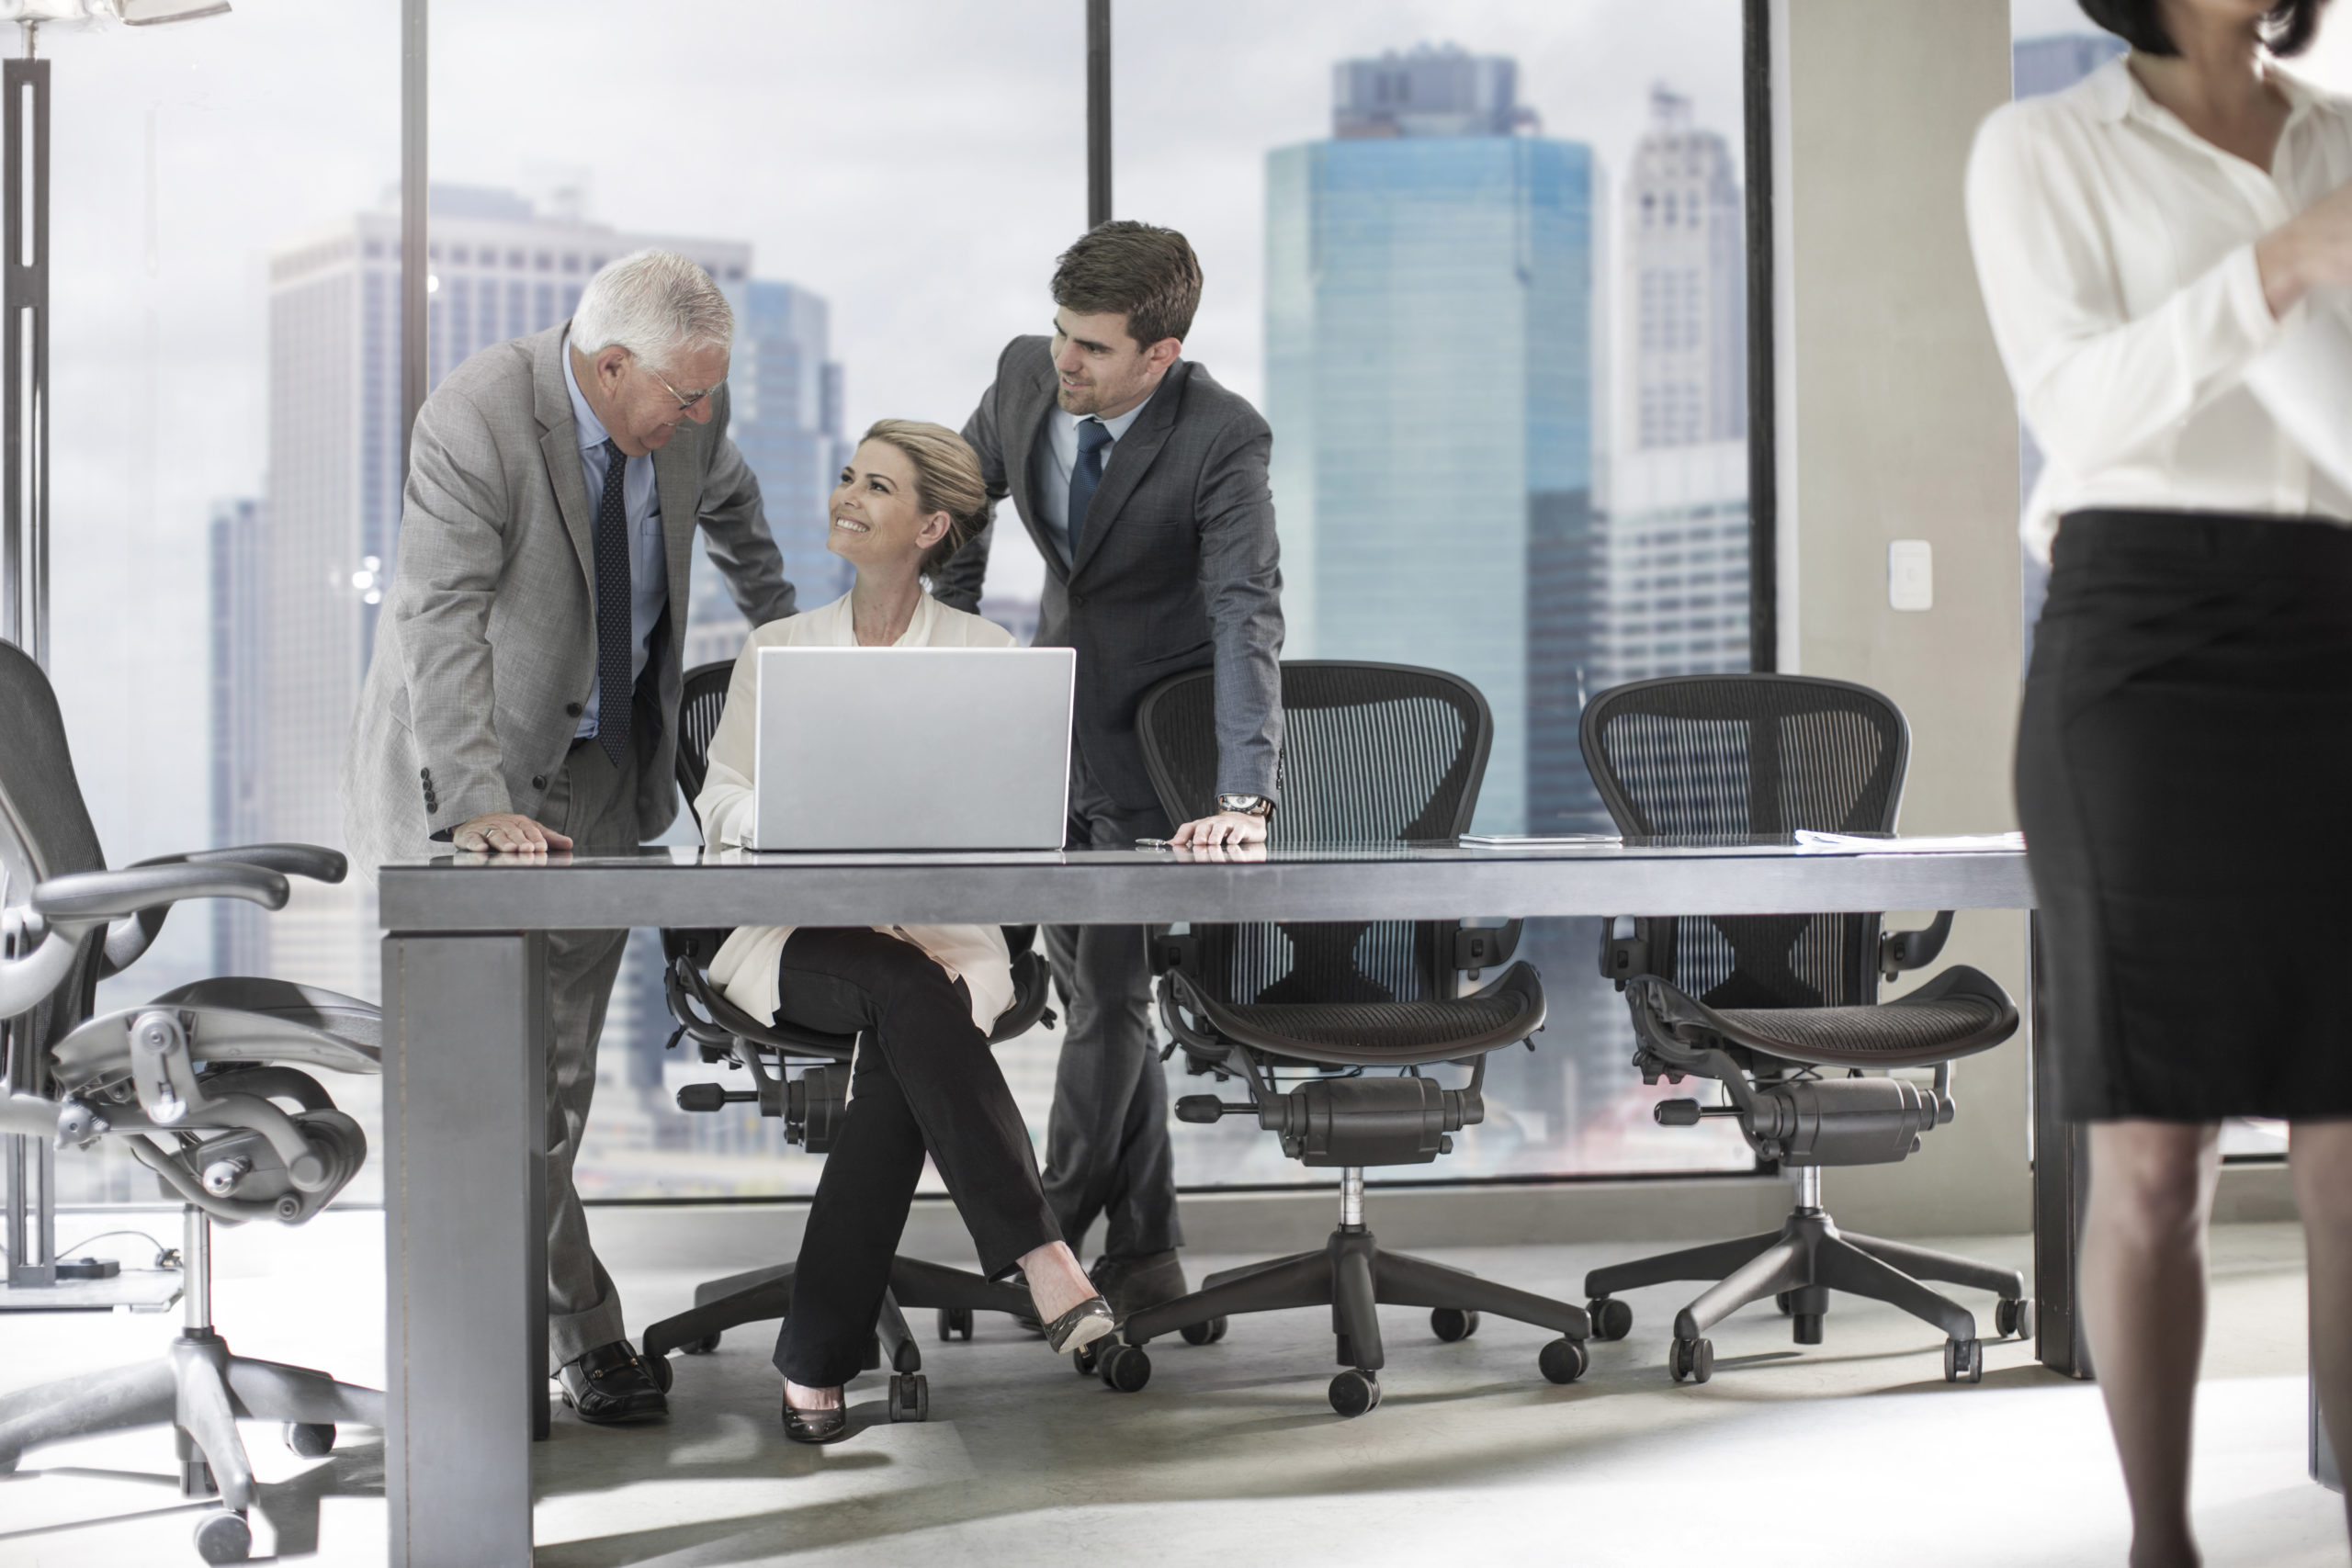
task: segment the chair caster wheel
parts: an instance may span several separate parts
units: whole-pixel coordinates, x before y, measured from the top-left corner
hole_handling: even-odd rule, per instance
[[[1381,1392],[1376,1372],[1351,1368],[1337,1374],[1329,1384],[1329,1400],[1335,1412],[1344,1417],[1360,1416],[1376,1408],[1380,1401]]]
[[[1997,1334],[2002,1337],[2014,1337],[2020,1339],[2031,1339],[2036,1336],[2037,1320],[2034,1303],[2030,1300],[2005,1300],[1996,1303],[1995,1321]]]
[[[1539,1351],[1538,1369],[1547,1381],[1555,1384],[1572,1383],[1581,1377],[1589,1366],[1589,1356],[1584,1345],[1575,1338],[1563,1337],[1545,1343]]]
[[[1150,1359],[1142,1348],[1106,1340],[1105,1348],[1098,1358],[1098,1374],[1105,1386],[1121,1393],[1131,1393],[1141,1391],[1148,1383],[1151,1371]]]
[[[706,1355],[715,1352],[721,1341],[722,1334],[715,1332],[686,1343],[680,1348],[684,1353],[690,1355]]]
[[[330,1423],[287,1423],[283,1434],[286,1446],[298,1456],[308,1459],[322,1458],[334,1449],[337,1433],[336,1426]]]
[[[1944,1348],[1944,1378],[1949,1382],[1966,1382],[1972,1383],[1981,1383],[1983,1376],[1982,1340],[1972,1338],[1948,1340]]]
[[[927,1377],[918,1372],[895,1373],[888,1382],[888,1416],[893,1423],[927,1421],[929,1411]]]
[[[1186,1343],[1196,1347],[1218,1342],[1226,1337],[1229,1325],[1227,1317],[1220,1316],[1204,1322],[1185,1325],[1181,1331],[1181,1336]]]
[[[206,1562],[217,1564],[245,1562],[250,1557],[252,1542],[250,1527],[244,1516],[233,1511],[220,1510],[206,1513],[198,1519],[193,1534],[193,1541],[198,1554]]]
[[[1676,1382],[1689,1382],[1703,1384],[1711,1379],[1713,1367],[1713,1343],[1707,1338],[1685,1339],[1678,1337],[1672,1341],[1669,1353],[1669,1371]]]
[[[1622,1340],[1629,1334],[1633,1325],[1634,1316],[1630,1304],[1620,1299],[1602,1297],[1589,1300],[1587,1310],[1591,1323],[1591,1337],[1605,1341]]]
[[[1091,1376],[1096,1373],[1105,1341],[1099,1340],[1091,1343],[1071,1352],[1071,1359],[1076,1371],[1082,1376]]]
[[[674,1381],[674,1370],[669,1357],[665,1355],[639,1357],[652,1382],[665,1394],[672,1390]]]
[[[949,1307],[937,1310],[937,1337],[944,1343],[959,1337],[968,1342],[974,1337],[974,1311],[967,1307]]]
[[[1467,1339],[1476,1334],[1480,1325],[1480,1314],[1475,1310],[1440,1307],[1430,1313],[1431,1332],[1441,1342],[1453,1343]]]
[[[1774,1303],[1777,1310],[1784,1316],[1794,1314],[1795,1309],[1793,1299],[1793,1292],[1782,1292],[1775,1294]]]

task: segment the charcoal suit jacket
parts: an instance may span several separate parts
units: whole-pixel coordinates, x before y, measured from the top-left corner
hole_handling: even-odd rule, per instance
[[[1274,510],[1267,477],[1272,434],[1256,409],[1189,360],[1175,361],[1129,431],[1114,445],[1087,514],[1075,557],[1066,563],[1033,496],[1032,460],[1058,387],[1047,337],[1025,335],[1012,342],[963,433],[979,455],[991,503],[1008,497],[1046,564],[1036,644],[1077,650],[1075,743],[1098,784],[1123,807],[1138,810],[1158,805],[1135,730],[1140,695],[1168,675],[1214,667],[1220,792],[1277,797],[1277,764],[1283,729],[1278,664],[1284,635]],[[986,572],[993,522],[944,568],[933,592],[944,604],[976,611]]]

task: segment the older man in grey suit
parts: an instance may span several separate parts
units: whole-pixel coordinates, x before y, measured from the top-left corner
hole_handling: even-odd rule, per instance
[[[424,405],[414,428],[396,568],[342,773],[347,837],[363,866],[456,850],[510,855],[628,850],[665,829],[678,810],[673,771],[692,542],[698,525],[743,615],[755,625],[792,615],[795,596],[764,520],[757,481],[726,433],[732,311],[715,283],[685,256],[651,249],[615,261],[591,280],[570,323],[485,350],[450,372]],[[549,937],[548,1188],[549,1350],[569,1404],[593,1423],[635,1422],[665,1413],[664,1390],[626,1341],[618,1294],[593,1250],[571,1174],[594,1085],[596,1046],[627,933],[581,931]]]
[[[1054,335],[1014,339],[964,433],[980,456],[991,500],[1008,497],[1046,564],[1037,643],[1078,650],[1070,844],[1125,848],[1142,837],[1215,846],[1261,842],[1275,803],[1282,723],[1278,661],[1283,637],[1277,536],[1267,472],[1272,434],[1255,409],[1181,355],[1203,288],[1198,260],[1181,233],[1125,220],[1098,226],[1061,256],[1052,281]],[[1047,948],[1070,1012],[1049,1121],[1046,1189],[1065,1236],[1079,1247],[1098,1216],[1107,1220],[1104,1250],[1092,1277],[1119,1316],[1184,1292],[1165,1089],[1149,1024],[1150,967],[1144,929],[1087,926],[1049,930]],[[1148,776],[1135,727],[1140,695],[1164,677],[1204,667],[1215,669],[1220,813],[1170,829]],[[959,608],[976,608],[986,570],[989,532],[985,530],[943,572],[936,597]]]

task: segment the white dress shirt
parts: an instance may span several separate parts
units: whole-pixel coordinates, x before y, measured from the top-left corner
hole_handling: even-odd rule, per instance
[[[1102,449],[1102,461],[1106,471],[1116,444],[1134,424],[1158,390],[1154,392],[1126,412],[1110,419],[1072,415],[1057,403],[1048,411],[1043,434],[1033,457],[1033,494],[1047,535],[1066,565],[1070,559],[1068,523],[1069,481],[1079,453],[1078,429],[1086,420],[1101,423],[1109,434],[1112,441]]]
[[[666,551],[652,456],[649,454],[625,457],[623,496],[631,551],[632,682],[642,673],[650,656],[650,641],[667,602]],[[591,526],[603,492],[608,459],[602,446],[610,435],[582,393],[574,375],[567,335],[560,355],[573,412],[591,513]],[[602,694],[598,683],[593,683],[575,737],[585,738],[598,735]]]
[[[738,848],[753,836],[758,649],[768,647],[856,647],[849,595],[827,605],[763,626],[751,635],[734,665],[725,708],[709,747],[705,785],[694,803],[707,847]],[[1013,999],[1009,952],[1000,926],[914,926],[875,927],[911,943],[967,986],[974,1022],[985,1035]],[[779,1000],[779,958],[793,927],[738,927],[712,959],[709,976],[736,1005],[762,1022],[773,1019]],[[1007,648],[1017,646],[1012,634],[990,621],[941,604],[925,593],[896,647]]]
[[[2153,99],[2120,57],[2065,91],[2002,107],[1980,128],[1967,169],[1966,201],[1973,249],[1997,347],[2046,463],[2022,520],[2027,547],[2045,561],[2062,513],[2083,507],[2208,510],[2352,521],[2352,497],[2316,468],[2243,383],[2247,366],[2322,303],[2300,303],[2280,321],[2268,309],[2254,256],[2254,243],[2352,176],[2352,107],[2270,66],[2269,72],[2291,108],[2268,173],[2204,141]]]

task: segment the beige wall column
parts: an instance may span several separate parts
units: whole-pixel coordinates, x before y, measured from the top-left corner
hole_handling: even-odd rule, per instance
[[[1908,833],[1996,831],[2015,827],[2010,773],[2021,650],[2016,407],[1990,337],[1971,262],[1962,211],[1962,169],[1976,125],[2011,95],[2008,0],[1774,0],[1771,7],[1780,668],[1852,681],[1886,692],[1908,716],[1913,742],[1901,826]],[[1862,1232],[1925,1234],[2023,1230],[2030,1224],[2027,1075],[2021,1038],[1958,1067],[1959,1115],[1904,1165],[1826,1173],[1825,1202],[1842,1224]],[[1964,913],[1942,961],[1973,964],[2024,1000],[2023,917]],[[1922,539],[1933,547],[1933,608],[1903,612],[1889,607],[1888,544]]]

